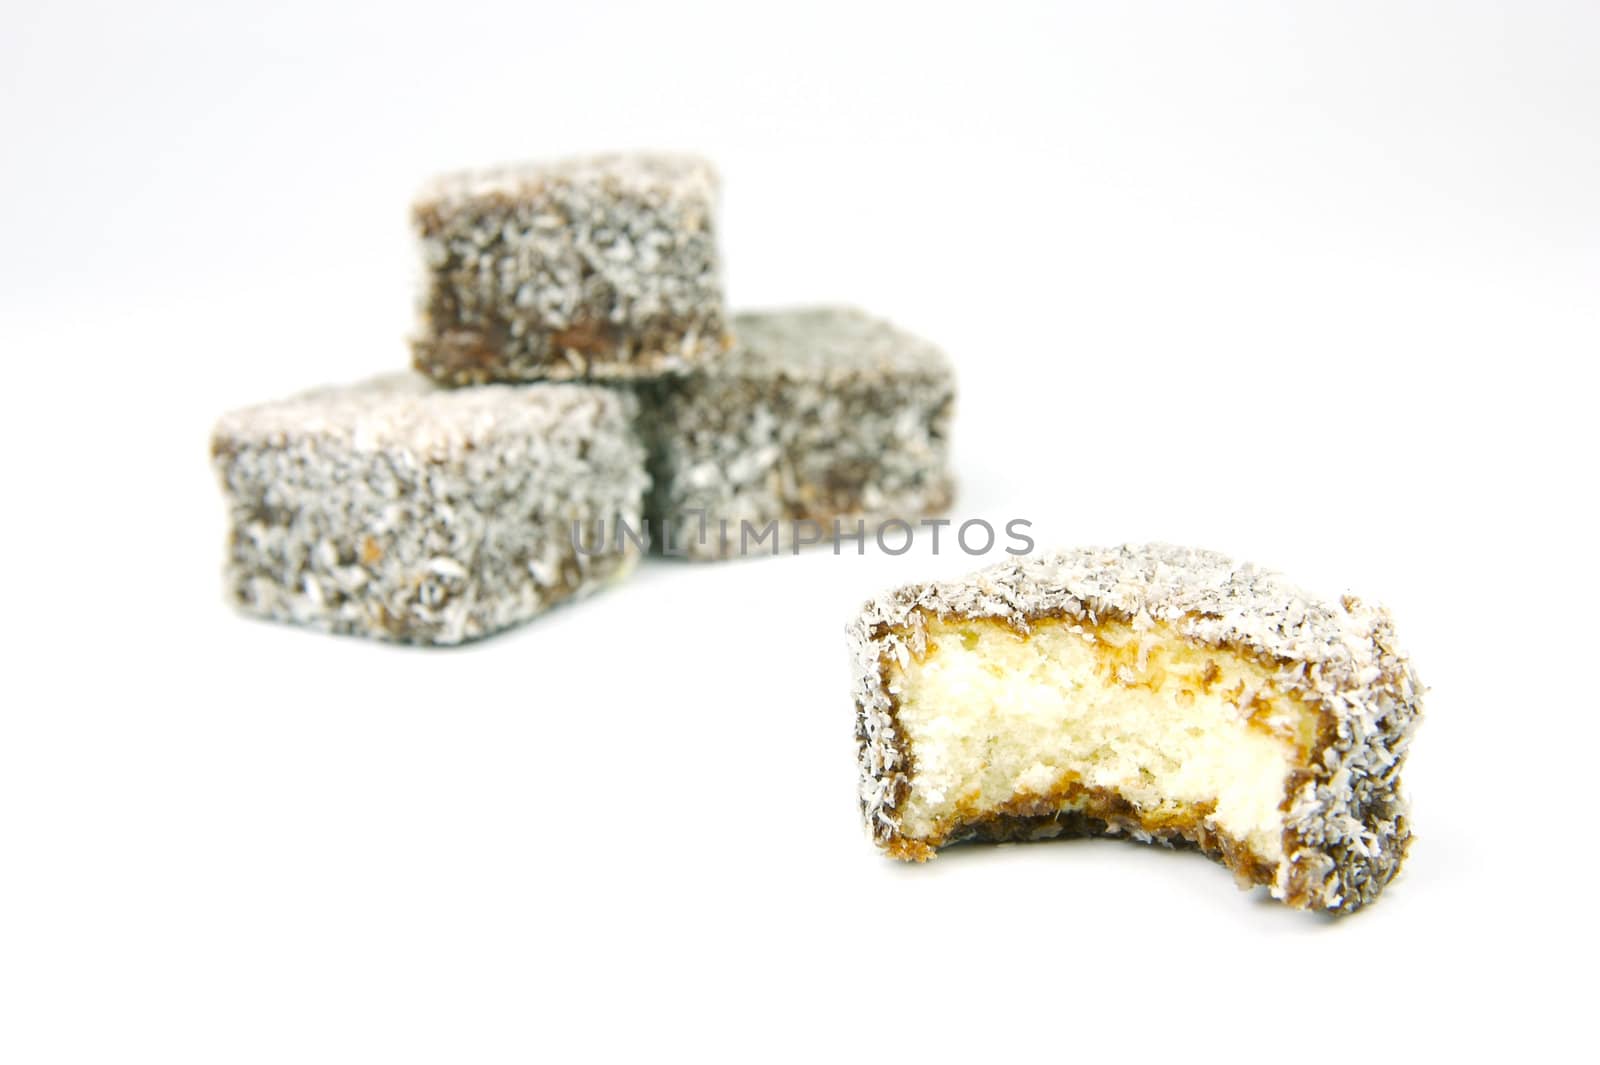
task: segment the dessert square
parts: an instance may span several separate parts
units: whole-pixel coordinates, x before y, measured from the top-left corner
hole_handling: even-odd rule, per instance
[[[662,154],[614,154],[464,172],[439,177],[420,195],[412,210],[425,268],[420,331],[413,341],[414,368],[444,384],[457,385],[497,381],[630,377],[683,371],[719,356],[728,346],[715,219],[718,182],[711,164],[695,157]]]
[[[228,503],[230,528],[225,587],[230,601],[245,613],[329,631],[419,644],[455,644],[496,632],[621,577],[636,564],[639,548],[610,532],[617,520],[638,524],[647,477],[627,397],[597,386],[497,386],[451,391],[410,373],[315,391],[226,414],[214,429],[211,456]]]
[[[799,523],[815,522],[830,539],[837,520],[845,536],[854,535],[864,520],[869,539],[877,522],[936,513],[951,505],[955,484],[949,468],[949,429],[956,389],[950,362],[935,346],[853,308],[822,307],[737,314],[735,348],[723,359],[687,375],[639,386],[642,431],[649,447],[653,486],[646,509],[667,550],[703,560],[787,550]]]
[[[921,861],[961,839],[1030,840],[1077,835],[1109,835],[1200,850],[1231,869],[1242,886],[1265,885],[1273,897],[1299,908],[1349,913],[1375,900],[1398,872],[1412,837],[1399,777],[1421,710],[1423,688],[1397,642],[1388,612],[1349,596],[1334,604],[1312,597],[1273,574],[1208,551],[1149,545],[1067,551],[1004,563],[954,581],[909,585],[870,602],[851,626],[861,809],[874,841],[893,857]]]

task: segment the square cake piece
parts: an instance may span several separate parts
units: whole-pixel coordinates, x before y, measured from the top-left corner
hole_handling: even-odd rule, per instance
[[[949,429],[954,403],[954,376],[948,359],[931,344],[852,308],[820,307],[736,315],[736,346],[723,360],[684,376],[639,386],[642,430],[649,448],[653,486],[647,506],[654,533],[668,552],[708,560],[787,550],[799,524],[814,521],[829,540],[836,520],[848,537],[864,518],[869,540],[878,521],[913,519],[948,508],[955,488],[949,466]]]
[[[1150,545],[1068,551],[1008,562],[959,580],[907,586],[871,602],[852,626],[861,809],[875,841],[893,857],[924,861],[940,847],[966,839],[1028,840],[1070,835],[1110,835],[1199,849],[1231,869],[1242,886],[1265,885],[1273,897],[1300,908],[1348,913],[1375,900],[1401,867],[1412,835],[1399,777],[1421,710],[1423,690],[1397,641],[1388,612],[1350,597],[1324,603],[1273,574],[1208,551]]]
[[[656,154],[598,156],[451,174],[435,180],[416,200],[412,216],[421,241],[425,273],[420,332],[413,340],[414,367],[440,382],[453,385],[498,381],[646,376],[687,369],[720,355],[728,345],[715,223],[718,182],[711,164],[694,157]]]
[[[455,644],[493,633],[626,574],[637,562],[638,546],[610,533],[615,521],[638,523],[646,479],[643,450],[632,431],[629,397],[599,386],[491,386],[452,392],[410,373],[312,392],[226,414],[215,427],[211,452],[231,514],[226,583],[228,598],[245,613],[332,631],[421,644]]]

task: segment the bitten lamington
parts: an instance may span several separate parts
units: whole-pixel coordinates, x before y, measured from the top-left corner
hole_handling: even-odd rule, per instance
[[[652,154],[598,156],[459,173],[441,177],[422,193],[412,209],[426,268],[419,335],[413,339],[414,367],[443,383],[456,385],[486,382],[642,376],[685,370],[718,356],[728,345],[715,224],[718,181],[710,164],[694,157]]]
[[[449,392],[411,373],[316,391],[224,415],[213,433],[212,455],[231,513],[226,585],[230,601],[247,613],[331,631],[423,644],[453,644],[494,633],[629,572],[639,551],[624,538],[586,553],[575,548],[571,523],[638,519],[647,479],[627,397],[597,386],[493,386]]]
[[[1422,688],[1395,638],[1388,612],[1348,596],[1336,604],[1314,599],[1272,574],[1207,551],[1154,545],[1080,550],[1004,563],[958,581],[907,586],[870,603],[852,626],[861,807],[875,841],[895,857],[922,861],[946,844],[969,838],[1008,840],[1074,835],[1121,835],[1143,841],[1196,847],[1230,868],[1242,886],[1266,885],[1272,896],[1298,908],[1349,912],[1373,901],[1399,870],[1411,837],[1399,776],[1420,712]]]
[[[666,550],[705,560],[784,550],[807,532],[795,532],[798,523],[815,522],[827,538],[836,519],[849,537],[864,518],[869,539],[877,522],[936,513],[950,506],[955,486],[949,468],[949,429],[956,389],[950,362],[935,346],[859,311],[839,306],[737,314],[735,349],[721,361],[685,376],[639,386],[642,429],[650,450],[653,487],[646,510]]]

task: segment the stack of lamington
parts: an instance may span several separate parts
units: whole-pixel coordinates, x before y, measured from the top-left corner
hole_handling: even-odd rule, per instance
[[[716,240],[717,176],[702,159],[661,155],[612,155],[449,175],[430,185],[413,208],[427,274],[411,373],[399,373],[232,412],[215,429],[211,451],[230,506],[228,597],[248,613],[329,630],[427,644],[452,644],[493,633],[629,573],[648,538],[690,558],[723,558],[816,537],[815,529],[918,516],[950,505],[947,437],[954,386],[948,362],[934,347],[852,309],[828,308],[727,315]]]

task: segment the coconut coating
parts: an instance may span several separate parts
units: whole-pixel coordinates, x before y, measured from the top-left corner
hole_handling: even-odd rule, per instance
[[[462,172],[438,178],[420,194],[412,210],[424,262],[425,282],[419,302],[421,326],[412,343],[415,368],[451,386],[496,381],[627,377],[684,371],[722,353],[728,344],[715,222],[718,181],[710,164],[695,157],[662,154],[614,154]]]
[[[225,580],[228,599],[243,612],[329,631],[421,644],[455,644],[494,633],[622,576],[638,560],[636,546],[596,541],[593,522],[638,521],[647,478],[626,397],[596,386],[494,386],[451,392],[410,373],[315,391],[224,415],[213,432],[212,458],[228,504],[230,527]],[[582,523],[592,555],[574,545],[573,521]]]
[[[797,522],[816,522],[828,537],[836,520],[847,537],[865,520],[869,538],[877,521],[935,513],[950,506],[955,486],[949,467],[949,429],[956,389],[949,360],[933,345],[853,308],[821,307],[739,314],[735,318],[736,348],[723,360],[684,376],[639,386],[642,430],[650,449],[653,487],[647,508],[653,523],[676,549],[698,559],[728,558],[742,554],[741,528],[759,529],[776,522],[777,535],[751,551],[787,550]]]

